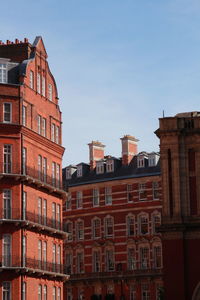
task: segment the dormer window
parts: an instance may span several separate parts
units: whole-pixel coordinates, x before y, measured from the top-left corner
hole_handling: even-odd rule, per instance
[[[148,156],[148,163],[149,167],[152,167],[157,165],[159,159],[159,155],[156,153],[150,153]]]
[[[0,83],[7,83],[7,65],[3,63],[0,63]]]
[[[82,175],[82,165],[78,165],[80,166],[77,166],[77,177],[81,177]]]
[[[104,162],[97,162],[96,167],[96,173],[99,174],[103,174],[104,172]]]
[[[145,165],[145,161],[144,156],[138,156],[137,161],[137,167],[139,168],[143,168]]]
[[[71,178],[73,174],[76,170],[77,168],[75,166],[71,166],[71,165],[67,167],[66,170],[66,179],[71,179]]]
[[[66,170],[66,179],[71,179],[71,170],[72,169],[68,168]]]
[[[114,170],[114,161],[112,160],[107,160],[106,165],[106,172],[113,172]]]

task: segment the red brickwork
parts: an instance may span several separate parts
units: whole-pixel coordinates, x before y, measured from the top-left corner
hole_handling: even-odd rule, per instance
[[[62,223],[62,203],[66,193],[62,189],[62,157],[64,149],[61,145],[61,113],[59,109],[57,91],[55,81],[48,67],[46,51],[41,37],[37,37],[33,45],[29,44],[26,38],[23,42],[15,41],[14,45],[9,42],[5,45],[0,44],[0,57],[9,59],[16,64],[18,71],[18,83],[11,84],[8,73],[8,83],[0,83],[0,179],[0,220],[1,224],[0,235],[1,239],[0,248],[0,267],[1,271],[0,280],[1,284],[0,291],[0,299],[13,299],[17,300],[24,299],[30,300],[37,299],[63,299],[63,281],[67,279],[63,265],[63,241],[66,237]],[[10,106],[6,116],[5,112],[7,102]],[[7,64],[9,69],[9,61],[4,60]]]

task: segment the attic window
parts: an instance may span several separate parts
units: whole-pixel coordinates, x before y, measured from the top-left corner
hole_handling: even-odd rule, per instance
[[[66,168],[66,179],[71,179],[71,171],[69,167],[67,170]]]
[[[148,166],[151,167],[156,166],[158,162],[159,158],[159,154],[157,153],[152,153],[148,155]]]
[[[104,163],[102,162],[98,162],[96,165],[96,173],[99,174],[103,174],[104,172]]]
[[[149,167],[154,166],[156,165],[156,161],[155,156],[150,156],[148,162],[149,163]]]
[[[7,65],[2,63],[0,63],[0,83],[7,83]]]
[[[112,160],[107,160],[106,165],[106,172],[113,172],[114,170],[114,161]]]
[[[144,167],[145,165],[145,161],[143,156],[138,156],[137,159],[137,167],[140,168]]]
[[[81,177],[82,175],[82,165],[79,165],[77,168],[77,177]]]

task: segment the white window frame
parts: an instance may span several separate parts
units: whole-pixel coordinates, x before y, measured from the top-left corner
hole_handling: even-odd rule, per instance
[[[112,187],[110,186],[106,187],[105,188],[105,205],[112,205]]]
[[[52,94],[53,96],[52,91],[52,86],[49,82],[48,87],[48,98],[51,102],[53,99]]]
[[[46,118],[42,118],[42,136],[46,137]]]
[[[83,195],[82,191],[77,191],[76,194],[76,208],[78,209],[82,209],[83,207]]]
[[[139,229],[140,235],[148,235],[149,233],[149,220],[148,215],[144,214],[141,214],[139,217]],[[142,225],[147,225],[147,232],[142,232]],[[144,223],[144,219],[146,220]]]
[[[69,192],[67,196],[66,203],[66,210],[71,210],[72,204],[72,196],[70,192]]]
[[[128,247],[127,250],[128,266],[128,270],[135,270],[136,268],[136,248],[134,247]],[[133,251],[133,254],[135,255],[132,255],[131,251]]]
[[[42,300],[42,286],[40,283],[38,286],[38,300]]]
[[[92,231],[93,239],[97,239],[101,237],[101,220],[100,218],[96,218],[92,220]],[[99,235],[96,235],[96,228],[98,232],[98,228],[99,226]],[[97,224],[98,222],[98,226],[95,225],[97,225]]]
[[[12,217],[12,190],[10,189],[3,189],[3,219],[11,219]]]
[[[4,167],[4,172],[5,174],[9,174],[12,173],[12,145],[8,144],[4,144],[3,151]]]
[[[2,254],[3,258],[2,262],[3,266],[8,267],[12,266],[12,235],[10,234],[3,234],[2,241]]]
[[[82,220],[77,220],[76,225],[76,233],[77,239],[78,241],[83,240],[84,240],[84,221]]]
[[[40,73],[37,73],[37,93],[40,94],[41,94],[41,77]]]
[[[44,285],[43,288],[43,300],[47,300],[48,299],[47,295],[48,297],[47,289],[47,285]]]
[[[145,246],[141,246],[139,249],[140,265],[140,269],[147,269],[149,268],[150,260],[149,262],[150,257],[150,253],[149,249],[150,251],[149,247],[144,245]]]
[[[38,118],[37,122],[38,128],[37,127],[38,130],[38,134],[42,135],[41,134],[41,121],[42,119],[41,115],[37,115],[39,116],[36,118]]]
[[[12,103],[8,102],[4,102],[3,105],[3,122],[6,123],[12,123]],[[8,105],[9,109],[9,111],[6,111],[5,106]],[[6,114],[8,114],[6,115],[10,117],[8,119],[10,120],[5,120],[8,118],[5,118]]]
[[[132,237],[130,236],[135,236],[135,226],[136,228],[135,223],[135,217],[132,215],[128,215],[127,218],[127,236]],[[133,225],[134,229],[134,232],[132,233],[131,229]]]
[[[104,162],[97,162],[96,165],[96,173],[99,174],[103,174],[104,172]]]
[[[113,237],[114,233],[114,218],[110,216],[106,216],[108,217],[105,217],[104,222],[105,222],[104,227],[105,225],[105,237]],[[109,233],[109,228],[112,228],[112,233]]]
[[[8,75],[7,64],[4,63],[0,63],[0,83],[5,84],[8,82]]]
[[[158,181],[154,181],[153,183],[152,181],[152,188],[153,196],[153,200],[159,200],[160,196],[159,198],[159,182]]]
[[[44,76],[42,76],[42,96],[45,97],[46,95],[46,80]]]
[[[101,254],[100,249],[94,249],[92,253],[93,267],[93,272],[100,272],[101,270]]]
[[[84,273],[84,253],[83,251],[78,251],[80,252],[77,252],[76,256],[77,266],[76,264],[77,269],[77,273]]]
[[[22,105],[22,125],[25,126],[27,125],[27,107],[24,105]]]
[[[2,284],[2,299],[11,300],[12,298],[12,283],[9,281],[3,281]],[[4,294],[5,293],[7,294]]]
[[[72,274],[73,272],[73,256],[72,252],[66,252],[65,256],[66,260],[66,270],[67,274]]]
[[[77,168],[77,177],[82,177],[82,172],[83,174],[82,169],[82,165],[78,165]]]
[[[72,241],[73,239],[73,222],[69,221],[66,222],[66,228],[65,226],[66,230],[67,234],[68,232],[68,241]]]
[[[115,171],[114,170],[114,160],[111,159],[110,161],[110,159],[106,161],[106,171],[107,173]]]
[[[99,206],[100,199],[100,195],[99,190],[98,188],[94,188],[93,191],[93,207],[95,207]]]
[[[145,166],[145,158],[142,156],[138,156],[137,159],[137,167],[140,168],[144,168]]]
[[[34,73],[31,69],[30,71],[30,76],[29,80],[30,78],[29,85],[32,90],[33,88],[34,90]]]
[[[115,265],[114,250],[112,249],[105,249],[105,256],[106,262],[105,267],[106,265],[106,270],[107,272],[111,272],[115,270]]]

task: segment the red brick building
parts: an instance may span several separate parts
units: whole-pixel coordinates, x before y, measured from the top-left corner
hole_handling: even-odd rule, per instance
[[[200,187],[199,183],[200,177],[200,112],[179,113],[174,117],[169,117],[160,119],[160,126],[156,133],[160,139],[161,157],[163,192],[162,226],[164,271],[165,299],[197,300],[200,299],[200,226]]]
[[[47,60],[47,54],[41,37],[37,37],[32,45],[25,38],[23,42],[16,40],[14,42],[0,43],[0,179],[0,224],[0,299],[10,300],[57,299],[62,299],[63,283],[67,278],[62,265],[63,239],[67,237],[62,228],[62,201],[66,194],[62,189],[61,173],[62,169],[62,157],[64,150],[61,139],[61,113],[59,107],[57,90],[54,78],[50,71]]]
[[[65,245],[64,258],[65,267],[70,275],[70,279],[65,285],[64,292],[66,300],[99,299],[107,299],[154,300],[159,299],[160,289],[163,285],[162,278],[162,249],[161,234],[155,229],[160,226],[162,202],[161,183],[161,176],[159,162],[159,153],[137,152],[137,138],[127,135],[121,139],[122,145],[122,157],[118,158],[104,155],[104,145],[94,141],[89,144],[89,158],[90,164],[81,163],[77,165],[72,165],[63,169],[63,180],[66,188],[69,192],[63,214],[64,222],[69,236]]]

